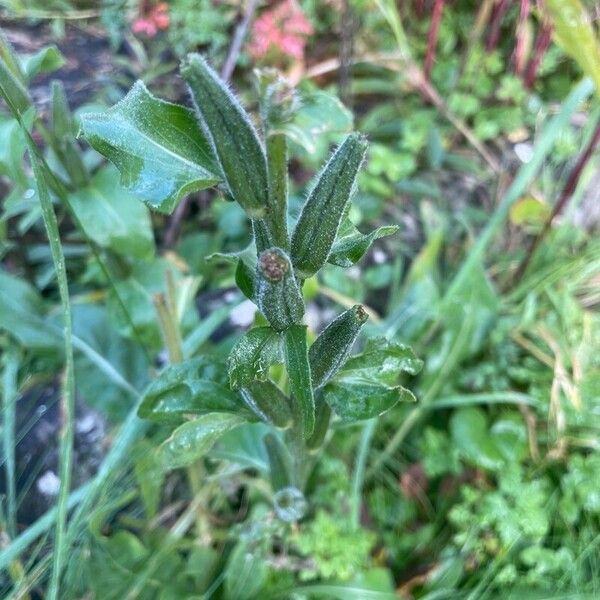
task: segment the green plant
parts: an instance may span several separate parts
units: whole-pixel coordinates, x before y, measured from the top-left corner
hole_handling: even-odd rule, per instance
[[[398,381],[403,370],[415,375],[422,365],[409,348],[382,338],[370,340],[363,353],[347,358],[368,315],[359,305],[348,310],[326,327],[309,349],[301,287],[329,261],[346,267],[356,262],[368,249],[375,236],[393,232],[392,227],[368,236],[350,230],[347,212],[366,149],[366,140],[356,133],[348,136],[318,175],[291,236],[288,232],[287,195],[287,138],[281,127],[293,116],[294,105],[283,81],[271,74],[261,80],[261,112],[263,141],[238,101],[199,55],[190,55],[180,69],[196,105],[196,112],[155,99],[141,84],[136,84],[124,100],[105,113],[82,116],[82,132],[91,145],[115,163],[125,184],[155,209],[169,213],[186,193],[218,184],[223,193],[242,207],[253,223],[254,243],[236,258],[236,281],[242,292],[257,305],[268,324],[251,329],[232,347],[227,366],[230,389],[225,386],[222,367],[209,357],[190,358],[165,370],[146,392],[139,413],[150,419],[180,424],[158,450],[166,469],[191,464],[203,455],[221,435],[247,421],[266,421],[275,429],[267,444],[275,502],[287,520],[302,517],[285,506],[304,506],[294,490],[303,490],[313,460],[312,453],[324,442],[332,411],[346,421],[375,418],[401,401],[415,399]],[[172,362],[180,362],[185,358],[168,305],[160,325]],[[285,364],[285,372],[272,370],[278,364]]]

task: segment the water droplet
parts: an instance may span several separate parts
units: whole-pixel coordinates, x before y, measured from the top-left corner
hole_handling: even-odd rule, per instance
[[[297,521],[305,515],[308,507],[307,501],[301,491],[297,487],[290,486],[280,490],[275,494],[273,499],[275,511],[278,517],[285,522],[292,522]]]

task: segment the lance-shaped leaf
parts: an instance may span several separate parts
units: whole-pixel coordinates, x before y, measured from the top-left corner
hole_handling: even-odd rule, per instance
[[[309,355],[313,387],[318,388],[325,384],[345,362],[362,327],[369,317],[361,305],[355,306],[341,314],[322,331],[310,348]]]
[[[294,267],[300,277],[307,278],[316,273],[326,262],[330,253],[348,203],[355,188],[356,178],[367,149],[367,141],[359,134],[352,134],[340,145],[318,177],[304,205],[292,236],[291,245],[291,256]]]
[[[292,471],[292,459],[289,451],[278,436],[268,433],[264,438],[264,444],[269,458],[270,476],[272,487],[275,492],[291,485],[292,481],[291,473]]]
[[[162,421],[180,421],[187,415],[199,415],[216,412],[241,414],[246,417],[251,417],[240,396],[229,389],[226,383],[226,368],[224,364],[204,357],[198,357],[166,368],[161,374],[147,389],[138,412],[140,417]]]
[[[170,214],[182,197],[192,192],[216,185],[220,180],[208,142],[192,111],[186,108],[157,99],[150,93],[142,82],[138,81],[121,101],[105,112],[84,114],[81,118],[82,132],[92,147],[114,163],[120,172],[122,183],[154,209]]]
[[[257,327],[246,332],[233,348],[228,359],[228,372],[230,385],[234,390],[246,386],[255,380],[265,380],[268,375],[268,370],[271,365],[283,363],[284,359],[281,335],[270,327]]]
[[[349,359],[331,382],[323,388],[323,397],[332,409],[344,420],[353,421],[372,418],[385,412],[401,401],[415,401],[415,397],[410,391],[398,384],[398,379],[403,370],[414,375],[422,368],[422,362],[417,358],[409,347],[381,338],[376,338],[369,341],[364,352]]]
[[[342,223],[337,237],[334,243],[328,258],[329,263],[342,267],[349,267],[356,263],[364,256],[371,246],[374,241],[383,237],[391,235],[398,230],[398,226],[383,226],[376,229],[368,234],[362,234],[347,217]]]
[[[199,114],[200,120],[210,141],[221,168],[221,172],[233,197],[247,212],[253,218],[259,218],[264,215],[268,201],[268,183],[266,157],[256,131],[249,117],[240,104],[224,83],[199,54],[190,54],[181,66],[181,73],[189,87]]]
[[[196,419],[179,426],[165,442],[158,448],[159,463],[166,469],[184,467],[192,464],[211,450],[214,445],[222,435],[244,423],[244,419],[236,415],[221,413],[213,413],[203,415]]]
[[[306,338],[307,327],[303,325],[294,325],[285,330],[285,351],[286,365],[289,382],[289,389],[296,416],[300,421],[305,439],[309,439],[313,433],[315,422],[315,403],[313,393]]]

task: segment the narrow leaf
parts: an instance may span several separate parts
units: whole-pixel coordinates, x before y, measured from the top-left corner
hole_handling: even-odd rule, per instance
[[[356,178],[366,153],[367,143],[363,137],[357,134],[351,134],[339,147],[320,174],[304,205],[293,234],[291,244],[291,256],[294,267],[301,278],[307,278],[316,273],[326,262],[330,253],[348,203],[355,187]]]
[[[285,330],[285,348],[286,366],[288,374],[290,392],[297,416],[300,420],[304,438],[309,439],[314,429],[315,419],[315,408],[306,338],[307,327],[303,325],[294,325]]]
[[[346,360],[362,327],[367,320],[368,316],[361,305],[356,305],[350,309],[346,311],[329,324],[317,338],[310,348],[309,355],[313,385],[316,388],[321,387],[333,376]]]
[[[242,396],[248,407],[262,420],[280,429],[287,429],[292,425],[293,417],[290,400],[271,380],[266,381],[253,381],[241,390]]]
[[[199,54],[190,54],[182,66],[181,73],[188,85],[197,108],[200,119],[220,165],[220,170],[234,199],[254,218],[261,217],[265,212],[268,201],[268,183],[266,157],[256,131],[247,114],[238,101],[223,82]]]
[[[143,83],[138,81],[121,101],[104,113],[81,115],[82,132],[92,147],[113,162],[120,172],[122,183],[154,209],[170,214],[184,195],[215,185],[220,179],[207,141],[192,112],[186,108],[157,99],[147,89]]]
[[[586,75],[593,79],[596,87],[596,93],[600,94],[600,47],[591,17],[580,0],[546,0],[542,5],[544,10],[549,16],[554,28],[553,33],[558,45],[563,49],[565,53],[572,57]]]
[[[410,402],[416,401],[414,395],[408,390],[399,385],[391,387],[381,383],[363,379],[353,375],[342,374],[340,378],[329,384],[324,389],[324,397],[326,402],[336,414],[344,420],[353,422],[359,420],[370,419],[383,414],[401,401]]]

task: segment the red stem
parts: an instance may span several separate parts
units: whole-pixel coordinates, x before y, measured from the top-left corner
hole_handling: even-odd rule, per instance
[[[415,12],[418,19],[422,19],[424,15],[425,11],[425,0],[415,0]]]
[[[547,22],[542,24],[537,36],[532,56],[527,66],[524,77],[524,84],[527,89],[531,89],[535,82],[538,70],[544,55],[549,46],[551,41],[552,27],[550,23]]]
[[[554,220],[564,209],[573,195],[577,187],[582,172],[585,166],[591,157],[600,139],[600,122],[598,122],[591,138],[582,154],[579,157],[567,180],[560,197],[546,221],[542,229],[532,241],[524,258],[518,268],[515,275],[514,281],[520,280],[527,268],[540,243],[547,234]]]
[[[488,39],[486,45],[486,51],[491,52],[497,48],[500,36],[500,31],[503,19],[510,6],[512,0],[499,0],[493,11]]]
[[[439,31],[445,0],[435,0],[428,36],[428,43],[424,67],[424,74],[426,79],[429,80],[435,55]]]
[[[529,0],[521,0],[519,18],[516,31],[516,43],[514,57],[514,70],[516,75],[519,76],[523,71],[525,60],[525,51],[527,23],[528,15],[529,17],[530,4]]]

